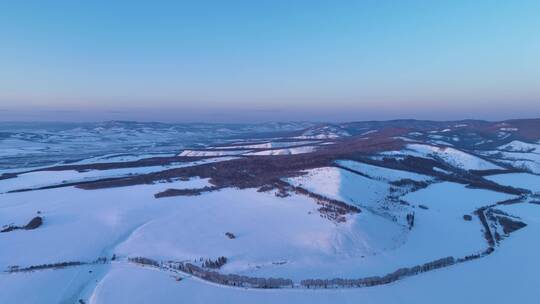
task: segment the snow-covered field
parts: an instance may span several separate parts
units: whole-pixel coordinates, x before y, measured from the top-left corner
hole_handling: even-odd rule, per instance
[[[540,260],[536,257],[540,246],[539,242],[529,242],[540,234],[540,208],[531,203],[503,207],[504,211],[521,217],[529,224],[526,228],[516,232],[501,248],[491,255],[474,262],[461,264],[442,270],[434,271],[393,284],[362,289],[336,290],[246,290],[234,288],[225,288],[207,284],[201,281],[188,279],[178,282],[170,278],[169,274],[128,265],[114,265],[111,270],[98,286],[93,294],[91,303],[119,303],[125,301],[132,303],[177,303],[178,299],[192,303],[221,303],[225,302],[240,303],[379,303],[385,304],[404,303],[442,303],[446,304],[465,303],[536,303],[537,271],[540,267]],[[37,282],[47,282],[43,275]]]
[[[12,214],[11,219],[23,221],[37,209],[41,209],[46,223],[30,240],[25,235],[35,232],[15,232],[12,239],[2,239],[2,265],[24,265],[67,260],[86,261],[105,254],[144,256],[165,259],[192,259],[197,257],[224,254],[232,257],[231,263],[222,271],[259,274],[321,275],[328,270],[328,275],[363,274],[370,269],[392,269],[397,262],[406,265],[448,253],[465,254],[480,250],[483,244],[477,221],[465,222],[460,216],[483,204],[507,198],[503,195],[447,183],[435,185],[406,197],[410,202],[426,204],[429,209],[417,211],[417,229],[410,232],[404,245],[386,252],[360,258],[361,251],[382,250],[381,240],[391,241],[389,232],[398,230],[380,230],[381,222],[372,223],[372,231],[366,231],[366,225],[359,217],[356,224],[340,227],[317,216],[314,206],[308,199],[294,196],[283,201],[269,193],[228,190],[201,196],[196,199],[176,198],[155,200],[150,194],[161,189],[164,185],[133,187],[90,192],[76,189],[57,189],[7,195],[7,206],[2,208],[2,214]],[[364,289],[342,290],[247,290],[216,285],[194,278],[177,281],[176,274],[117,261],[109,265],[93,265],[64,269],[0,275],[0,289],[10,291],[0,293],[0,303],[64,303],[81,298],[87,298],[89,303],[146,303],[155,301],[161,303],[176,303],[178,297],[191,303],[216,303],[227,301],[242,303],[293,303],[304,302],[325,303],[336,300],[352,303],[361,300],[382,303],[398,303],[404,301],[451,303],[470,300],[491,299],[496,303],[501,299],[525,300],[530,299],[521,293],[493,296],[493,288],[524,292],[534,288],[535,279],[507,280],[509,273],[514,278],[534,278],[536,266],[516,267],[507,261],[525,259],[533,263],[536,259],[528,241],[540,232],[540,208],[532,203],[507,207],[502,210],[526,219],[529,226],[512,237],[496,253],[483,259],[420,275],[394,284]],[[438,194],[451,192],[469,199],[457,200]],[[82,208],[86,216],[70,222],[69,217],[78,214]],[[113,207],[104,197],[121,197]],[[225,237],[225,231],[232,231],[238,237],[232,240]],[[62,193],[78,199],[59,200]],[[449,291],[448,285],[462,292]],[[232,211],[224,214],[222,207]],[[275,265],[276,261],[289,263]],[[474,283],[474,290],[467,286]]]
[[[507,174],[503,174],[488,176],[486,178],[495,182],[502,185],[511,186],[517,188],[521,188],[530,190],[534,192],[540,192],[540,175],[535,175],[527,173],[509,173]]]
[[[167,165],[142,167],[101,170],[86,170],[82,172],[73,170],[51,171],[38,171],[19,174],[17,178],[7,179],[0,182],[0,193],[25,189],[32,189],[64,184],[69,184],[79,182],[84,182],[107,178],[114,178],[131,176],[163,171],[169,169],[180,168],[198,165],[230,160],[235,158],[229,157],[216,157],[190,162],[180,162]]]
[[[427,182],[433,180],[433,177],[429,176],[406,171],[400,170],[391,169],[383,167],[368,164],[355,161],[345,160],[337,161],[337,164],[343,167],[359,172],[368,176],[374,179],[383,180],[389,182],[395,182],[401,180],[407,179],[420,182]]]

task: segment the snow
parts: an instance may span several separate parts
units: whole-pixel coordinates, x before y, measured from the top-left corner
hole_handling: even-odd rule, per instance
[[[267,150],[255,152],[246,153],[243,155],[250,155],[254,156],[259,155],[257,156],[266,155],[291,155],[309,153],[315,152],[317,148],[314,146],[303,146],[299,147],[283,149],[279,149]]]
[[[499,146],[497,149],[510,152],[540,152],[540,145],[538,144],[533,144],[515,140],[507,144]]]
[[[74,164],[92,164],[101,163],[122,162],[127,162],[136,161],[149,158],[160,157],[172,157],[176,154],[166,153],[156,153],[154,154],[111,154],[95,157],[90,158],[73,163]]]
[[[240,155],[250,151],[248,150],[184,150],[177,156],[196,157],[210,157],[225,156]]]
[[[478,153],[497,159],[497,161],[511,165],[513,167],[529,171],[533,173],[540,174],[540,153],[530,152],[517,152],[495,151],[479,151]]]
[[[316,135],[303,135],[295,137],[295,138],[300,139],[333,139],[340,138],[342,135],[338,134],[318,134]],[[350,136],[348,135],[344,135],[345,136]]]
[[[11,274],[0,272],[0,303],[18,303],[22,304],[45,303],[77,303],[80,298],[79,294],[86,284],[90,284],[92,280],[96,279],[94,274],[101,268],[97,266],[83,266],[75,268],[69,268],[58,270],[51,270],[26,273],[17,273]]]
[[[211,185],[208,179],[197,178],[98,190],[86,190],[70,187],[14,193],[7,191],[147,173],[237,158],[233,155],[159,166],[77,172],[73,170],[31,172],[0,181],[0,225],[23,225],[39,213],[44,219],[43,225],[34,230],[17,230],[0,234],[0,303],[77,303],[80,298],[92,304],[114,303],[392,303],[536,303],[537,277],[540,261],[537,257],[540,246],[535,240],[540,233],[540,205],[526,203],[496,206],[503,211],[521,218],[528,225],[502,241],[493,254],[483,258],[407,278],[388,285],[360,289],[314,290],[301,289],[259,290],[227,287],[182,274],[183,280],[177,282],[175,273],[128,263],[125,258],[139,256],[166,261],[189,261],[226,256],[229,261],[218,271],[257,277],[284,277],[296,281],[311,278],[358,278],[386,274],[402,267],[410,267],[447,256],[461,257],[485,250],[487,245],[482,233],[482,225],[474,214],[471,221],[464,221],[463,214],[473,215],[474,209],[516,197],[498,192],[471,188],[425,175],[348,160],[338,160],[336,164],[362,174],[336,167],[325,167],[306,170],[304,175],[284,180],[314,193],[360,207],[361,212],[345,214],[345,222],[333,221],[323,216],[315,199],[291,192],[286,198],[278,197],[274,191],[259,192],[255,189],[222,189],[195,196],[179,196],[156,199],[154,195],[169,188],[182,189],[203,188]],[[449,165],[466,170],[485,170],[502,168],[473,154],[453,148],[410,143],[404,150],[378,154],[398,158],[408,155],[438,159]],[[204,150],[188,149],[185,155],[218,156],[240,153],[252,155],[282,155],[313,152],[318,146],[295,146],[299,144],[315,144],[311,141],[281,142],[265,139],[248,141],[234,150],[220,146]],[[481,155],[540,173],[540,160],[536,144],[514,141]],[[71,139],[70,147],[82,147],[86,140],[96,140],[96,145],[105,144],[94,133],[147,143],[159,132],[142,129],[129,136],[130,128],[120,126],[97,126],[91,130],[70,131],[66,136],[83,132],[84,137]],[[59,135],[50,133],[44,143],[12,138],[0,143],[0,154],[9,157],[46,154],[66,148],[53,143]],[[101,256],[111,257],[115,253],[119,259],[109,264],[9,274],[5,270],[11,265],[21,266],[70,261],[90,262]],[[500,184],[540,192],[540,176],[528,173],[507,173],[485,177]],[[153,154],[153,150],[119,154],[113,151],[77,162],[128,161],[165,154]],[[428,187],[412,192],[389,184],[403,179],[430,182]],[[307,131],[306,136],[345,136],[340,128],[325,127]],[[239,133],[232,127],[212,128],[207,132],[221,132],[228,135]],[[412,229],[402,223],[404,216],[414,212],[415,221]],[[224,232],[232,232],[237,238],[228,239]],[[435,166],[436,171],[452,174]]]
[[[371,134],[378,132],[378,130],[371,130],[364,132],[359,135],[362,136],[363,136]]]
[[[412,139],[405,137],[399,136],[397,136],[392,138],[397,139],[398,139],[409,142],[417,142],[417,140]]]
[[[294,137],[300,139],[333,139],[343,137],[351,136],[351,134],[344,130],[338,127],[334,126],[324,126],[320,127],[316,127],[305,131],[299,136]]]
[[[259,143],[243,145],[224,146],[220,146],[214,148],[216,149],[268,149],[297,146],[312,144],[318,143],[320,141],[292,141],[290,142],[273,142]]]
[[[253,124],[238,124],[234,125],[193,123],[183,124],[145,123],[112,121],[99,123],[0,123],[0,128],[3,132],[0,136],[0,169],[31,167],[38,167],[44,165],[51,165],[64,161],[77,161],[102,155],[123,154],[138,155],[160,153],[177,153],[180,149],[189,148],[199,145],[214,145],[222,141],[226,138],[242,138],[249,134],[264,132],[298,131],[314,125],[310,123],[275,123]]]
[[[453,144],[440,140],[429,140],[428,142],[431,144],[445,146],[454,146]]]
[[[424,189],[406,195],[401,199],[416,206],[421,205],[428,206],[427,210],[416,208],[415,217],[415,225],[405,246],[412,252],[419,254],[435,254],[458,257],[481,251],[487,247],[480,230],[480,223],[475,219],[469,222],[463,220],[463,214],[472,214],[475,209],[514,197],[513,196],[486,190],[468,188],[464,185],[448,182],[444,182],[431,185]]]
[[[362,173],[372,178],[389,182],[393,182],[405,179],[408,179],[421,182],[424,182],[433,180],[433,177],[429,176],[406,171],[399,170],[382,167],[354,161],[346,160],[338,160],[336,164]]]
[[[157,219],[135,230],[127,241],[118,246],[116,252],[122,256],[141,256],[153,258],[157,260],[171,260],[180,261],[225,256],[229,258],[228,263],[220,270],[226,273],[237,273],[255,276],[276,276],[299,279],[309,276],[328,276],[334,272],[347,274],[346,265],[337,263],[347,258],[371,255],[393,246],[394,242],[392,237],[402,232],[400,227],[382,218],[366,213],[351,215],[346,223],[337,224],[318,215],[317,206],[313,200],[305,196],[293,195],[283,199],[271,193],[260,193],[253,190],[225,189],[189,199],[181,198],[164,199],[165,203],[181,205],[177,212],[171,212],[169,216]],[[225,236],[225,232],[232,232],[237,237],[232,241]],[[276,264],[284,261],[283,265]]]
[[[80,172],[74,170],[52,171],[38,171],[21,174],[14,178],[0,180],[0,193],[22,189],[33,189],[48,186],[69,183],[90,181],[105,178],[121,177],[135,175],[146,174],[170,169],[186,167],[228,160],[233,158],[222,157],[220,158],[211,158],[192,162],[174,163],[169,165],[142,167],[101,170],[92,170]]]
[[[406,148],[413,152],[410,155],[430,158],[435,157],[439,158],[449,165],[458,168],[466,170],[481,170],[502,169],[501,167],[473,155],[451,147],[438,147],[420,144],[409,144]]]
[[[516,197],[511,195],[487,190],[468,188],[464,185],[450,182],[443,182],[430,185],[426,188],[405,195],[402,199],[411,203],[422,204],[431,208],[425,212],[436,211],[445,214],[453,213],[455,215],[460,217],[464,214],[468,214],[480,207]]]
[[[510,173],[506,174],[502,174],[487,176],[485,178],[492,181],[502,185],[515,187],[516,188],[521,188],[530,190],[534,192],[540,192],[540,176],[527,173]]]
[[[368,178],[337,167],[323,167],[304,171],[307,173],[301,176],[287,179],[290,184],[303,188],[311,192],[322,195],[328,198],[345,202],[354,205],[363,206],[373,206],[385,198],[389,193],[389,185],[384,182]]]
[[[512,166],[513,167],[527,171],[528,171],[535,174],[540,174],[540,164],[538,161],[528,160],[513,160],[501,159],[498,161],[506,163]]]
[[[437,172],[445,174],[452,174],[452,172],[436,167],[433,167],[432,169]]]
[[[385,286],[351,290],[247,290],[214,285],[192,277],[177,281],[168,273],[128,264],[122,259],[131,256],[141,256],[162,260],[189,260],[227,256],[230,261],[219,271],[265,277],[283,277],[292,279],[345,277],[354,278],[385,274],[401,267],[408,267],[451,255],[458,257],[483,250],[486,246],[478,220],[463,221],[462,214],[471,214],[476,208],[513,197],[492,191],[467,188],[463,185],[447,182],[433,184],[424,189],[406,195],[402,198],[413,206],[424,205],[429,209],[415,208],[415,227],[411,230],[387,218],[363,209],[361,213],[348,215],[345,223],[336,223],[321,217],[317,210],[319,206],[309,197],[295,194],[281,199],[271,192],[261,193],[253,189],[225,189],[196,196],[184,196],[155,199],[153,195],[168,188],[197,188],[207,186],[207,180],[193,180],[96,190],[83,190],[70,187],[0,195],[0,224],[25,223],[40,210],[44,219],[44,225],[33,231],[16,231],[0,235],[0,270],[12,265],[28,266],[37,264],[67,261],[91,261],[100,256],[118,255],[121,261],[99,268],[95,265],[65,269],[13,274],[0,273],[0,289],[11,291],[0,293],[0,303],[66,302],[73,303],[79,297],[90,299],[89,303],[149,302],[170,303],[179,299],[192,303],[225,302],[320,302],[335,301],[356,303],[374,300],[384,303],[412,299],[429,303],[441,293],[448,293],[451,300],[461,299],[462,294],[448,291],[448,284],[460,285],[462,281],[486,284],[482,276],[499,273],[501,267],[507,267],[508,260],[489,262],[498,252],[484,259],[413,277]],[[346,163],[381,179],[375,180],[336,167],[327,167],[308,170],[307,175],[287,180],[314,192],[350,203],[375,202],[386,197],[389,184],[381,180],[395,180],[407,175],[421,180],[426,176],[354,162]],[[537,223],[534,233],[540,233],[540,213],[528,210],[526,216]],[[523,267],[513,273],[532,274],[534,270]],[[477,287],[474,291],[464,293],[469,297],[478,297]],[[225,236],[225,232],[233,232],[237,237],[232,240]],[[521,285],[500,279],[514,288],[519,289]],[[522,241],[515,245],[523,252],[525,245]],[[523,284],[534,284],[533,280],[518,280]],[[520,208],[511,211],[521,216]]]
[[[0,238],[0,247],[3,251],[0,255],[0,270],[12,265],[24,266],[69,261],[92,261],[101,256],[110,254],[109,250],[129,235],[134,229],[157,217],[166,215],[171,210],[160,200],[156,200],[153,195],[169,188],[195,188],[207,185],[205,180],[194,179],[186,181],[97,190],[84,190],[71,187],[18,193],[0,194],[0,225],[12,224],[25,225],[39,210],[44,220],[43,226],[31,231],[20,230],[2,234]]]
[[[360,289],[338,290],[246,290],[238,288],[228,288],[205,283],[195,279],[185,279],[177,283],[169,274],[129,265],[115,265],[94,291],[91,304],[123,303],[177,303],[178,299],[191,303],[349,303],[380,303],[384,304],[403,303],[417,303],[421,304],[434,303],[450,304],[461,303],[536,303],[537,271],[540,267],[540,260],[536,257],[540,247],[539,242],[529,242],[540,234],[540,207],[531,203],[501,207],[503,211],[522,217],[529,225],[523,229],[516,232],[508,239],[491,255],[473,262],[456,265],[445,269],[422,274],[389,285]]]

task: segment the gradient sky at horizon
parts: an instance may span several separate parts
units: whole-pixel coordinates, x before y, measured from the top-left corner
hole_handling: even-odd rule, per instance
[[[36,120],[79,121],[121,119],[126,120],[243,122],[281,120],[306,120],[329,121],[406,118],[439,119],[481,118],[496,119],[540,116],[540,1],[199,1],[0,1],[0,120]]]

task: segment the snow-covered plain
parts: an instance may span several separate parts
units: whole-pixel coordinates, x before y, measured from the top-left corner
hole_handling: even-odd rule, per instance
[[[429,209],[416,211],[416,228],[410,232],[396,224],[367,212],[349,218],[347,222],[337,225],[318,216],[317,207],[310,198],[294,195],[283,200],[270,193],[259,193],[253,190],[228,189],[195,197],[153,198],[152,194],[169,186],[161,184],[89,191],[71,188],[4,194],[0,221],[24,222],[39,209],[46,220],[44,226],[34,231],[17,231],[3,235],[0,240],[3,251],[0,264],[4,268],[10,265],[31,265],[56,261],[90,261],[101,255],[142,256],[166,260],[190,260],[202,257],[229,256],[232,260],[222,271],[259,276],[280,275],[298,279],[308,277],[357,277],[383,273],[449,254],[459,255],[473,253],[485,247],[477,220],[464,222],[461,215],[470,213],[477,207],[508,198],[508,196],[485,190],[471,189],[452,183],[439,183],[404,197],[412,205],[425,204]],[[88,299],[90,303],[146,302],[175,303],[177,296],[192,303],[245,302],[326,302],[334,299],[352,303],[359,300],[393,303],[415,299],[428,302],[441,293],[450,295],[443,302],[461,299],[475,299],[479,296],[465,288],[462,293],[450,293],[447,286],[465,287],[463,280],[476,283],[477,288],[491,290],[493,283],[483,283],[486,272],[500,277],[506,273],[507,259],[522,254],[530,235],[518,236],[524,233],[540,233],[540,207],[530,204],[524,207],[504,207],[509,213],[533,220],[525,230],[516,234],[517,244],[507,244],[494,254],[483,259],[410,278],[391,285],[357,290],[247,290],[220,286],[192,278],[176,281],[175,274],[137,266],[120,261],[109,265],[92,265],[66,269],[0,275],[0,289],[11,291],[0,293],[0,303],[61,303],[80,298]],[[175,187],[200,187],[206,184],[201,180],[180,182]],[[509,286],[521,291],[522,286],[503,279],[492,280],[498,286]],[[529,266],[511,270],[516,275],[533,275]],[[238,238],[231,240],[223,234],[230,231]],[[114,205],[107,198],[116,197]],[[490,298],[492,294],[486,291],[485,297]],[[455,200],[451,194],[464,199]]]

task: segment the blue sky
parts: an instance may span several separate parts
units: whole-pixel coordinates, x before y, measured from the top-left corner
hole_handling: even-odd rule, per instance
[[[97,1],[0,1],[0,120],[98,120],[119,119],[187,121],[351,120],[406,118],[446,119],[469,118],[495,119],[540,116],[540,1],[224,1]]]

